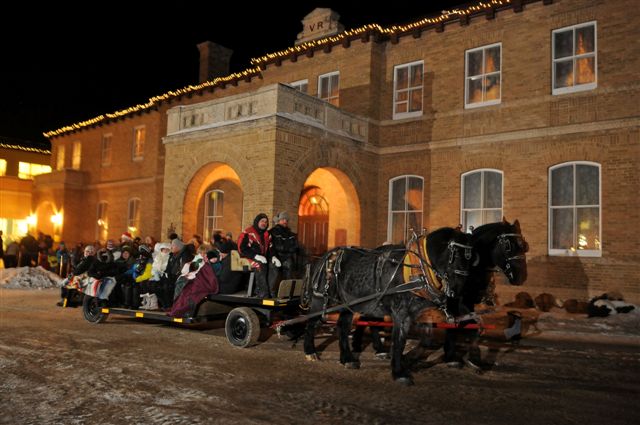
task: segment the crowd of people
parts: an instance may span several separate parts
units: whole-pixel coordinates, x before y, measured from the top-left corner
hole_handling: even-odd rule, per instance
[[[198,234],[185,242],[174,232],[166,242],[156,242],[153,237],[135,238],[128,232],[122,233],[119,243],[109,239],[104,245],[97,243],[85,245],[79,244],[72,250],[68,250],[62,241],[53,254],[46,257],[56,257],[56,271],[67,277],[61,290],[61,307],[81,302],[84,293],[105,300],[109,300],[109,304],[134,309],[162,310],[175,317],[180,317],[190,312],[208,294],[224,293],[228,294],[246,290],[247,273],[232,270],[232,251],[238,251],[239,256],[247,260],[251,272],[255,274],[255,289],[252,296],[263,298],[276,298],[279,280],[294,277],[300,254],[300,248],[295,234],[288,227],[288,213],[282,212],[274,216],[275,225],[269,230],[269,218],[265,213],[258,214],[251,225],[242,232],[235,242],[231,233],[215,232],[210,241],[204,242]],[[38,264],[31,257],[21,256],[26,266]],[[67,268],[63,270],[62,264],[68,264]]]

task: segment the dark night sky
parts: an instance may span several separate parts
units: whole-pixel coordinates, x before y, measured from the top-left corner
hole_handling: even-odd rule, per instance
[[[91,3],[92,14],[77,8],[65,8],[56,2],[37,10],[30,1],[12,16],[5,14],[0,30],[0,135],[38,142],[45,141],[42,132],[144,102],[150,97],[197,82],[198,76],[198,56],[197,43],[210,40],[233,49],[232,72],[248,68],[250,58],[291,47],[302,27],[299,21],[316,7],[330,7],[341,15],[341,23],[348,29],[371,23],[386,25],[411,22],[460,4],[460,0],[411,2],[406,1],[374,6],[368,1],[342,1],[306,2],[293,6],[278,2],[249,3],[225,3],[210,1],[204,5],[188,2],[160,9],[157,2],[150,5],[155,10],[144,9],[137,1],[135,6],[119,7],[114,3]],[[6,25],[9,20],[19,29],[11,29]],[[163,18],[152,18],[151,13]]]

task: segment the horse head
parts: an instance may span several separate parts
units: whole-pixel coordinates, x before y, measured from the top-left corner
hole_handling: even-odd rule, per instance
[[[432,265],[442,282],[442,289],[445,295],[450,298],[455,298],[461,295],[468,278],[470,268],[477,260],[477,255],[472,248],[471,239],[471,235],[462,232],[458,229],[450,228],[442,228],[427,234],[427,252]]]
[[[518,219],[512,224],[503,218],[503,222],[492,223],[478,227],[473,232],[472,241],[474,247],[485,260],[484,266],[491,267],[497,267],[505,274],[511,285],[520,285],[524,283],[527,277],[526,253],[529,248],[528,244],[522,234]]]

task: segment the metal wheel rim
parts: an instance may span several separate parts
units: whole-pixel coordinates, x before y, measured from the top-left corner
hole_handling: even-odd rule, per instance
[[[238,317],[234,322],[231,331],[231,337],[236,341],[241,342],[245,340],[248,333],[248,328],[247,323],[244,317]]]

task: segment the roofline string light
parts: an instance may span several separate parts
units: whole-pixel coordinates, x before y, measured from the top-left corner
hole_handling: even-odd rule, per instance
[[[39,153],[44,154],[51,154],[50,150],[32,147],[23,146],[19,145],[11,144],[0,142],[0,148],[3,148],[15,150],[21,150],[27,152]]]
[[[59,136],[65,133],[79,130],[85,127],[94,125],[109,119],[115,119],[133,113],[152,108],[158,103],[209,87],[213,87],[219,84],[261,74],[261,69],[266,63],[279,58],[283,58],[325,45],[337,43],[347,38],[359,35],[368,32],[375,32],[386,36],[397,35],[421,28],[428,25],[441,23],[457,16],[465,16],[485,10],[510,4],[513,0],[490,0],[480,2],[462,9],[443,10],[439,16],[430,18],[424,18],[418,21],[404,25],[396,25],[386,28],[376,24],[368,24],[358,28],[342,32],[336,35],[310,41],[276,52],[267,54],[258,58],[252,58],[250,62],[254,67],[248,68],[238,73],[234,73],[224,77],[218,77],[212,80],[204,82],[198,85],[189,85],[183,88],[167,92],[161,95],[150,98],[147,103],[136,105],[113,113],[109,113],[43,133],[44,137],[49,138]]]

